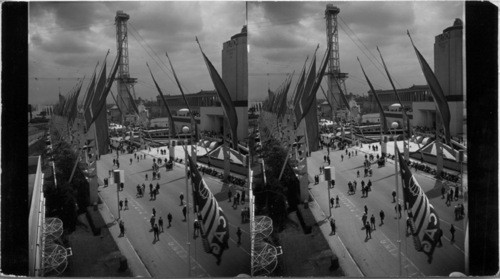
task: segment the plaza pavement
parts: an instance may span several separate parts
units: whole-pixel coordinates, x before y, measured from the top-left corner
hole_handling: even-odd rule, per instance
[[[404,211],[403,218],[397,220],[391,193],[395,186],[394,165],[390,163],[380,168],[372,164],[373,177],[363,177],[363,163],[365,152],[369,152],[367,144],[363,144],[363,148],[355,147],[348,150],[353,151],[358,150],[358,155],[350,158],[345,155],[345,151],[330,150],[331,165],[335,168],[336,187],[331,190],[331,196],[340,198],[340,207],[332,209],[333,217],[336,221],[337,235],[330,236],[330,226],[326,222],[321,226],[324,236],[330,244],[347,276],[354,276],[358,277],[360,272],[365,276],[372,277],[378,277],[399,276],[398,251],[398,236],[397,221],[400,220],[402,267],[401,276],[411,276],[415,277],[428,276],[447,276],[452,272],[457,271],[464,272],[465,268],[464,241],[464,229],[463,220],[454,220],[454,206],[464,200],[453,201],[452,206],[447,207],[441,197],[440,191],[442,182],[436,180],[427,174],[413,172],[417,180],[438,213],[443,231],[443,247],[436,247],[431,264],[427,260],[427,256],[422,252],[417,252],[414,247],[412,237],[405,237],[406,225]],[[310,184],[309,189],[314,201],[309,203],[318,223],[322,221],[329,215],[329,206],[327,186],[322,174],[318,185]],[[319,174],[319,166],[326,166],[323,157],[327,153],[326,148],[313,153],[308,159],[308,168],[311,182],[314,175]],[[362,226],[361,217],[364,211],[364,205],[368,206],[368,218],[373,214],[376,218],[377,228],[372,233],[372,238],[368,240]],[[362,178],[366,183],[370,178],[373,184],[372,189],[367,198],[361,198],[360,183]],[[347,195],[347,181],[358,180],[358,191],[353,195]],[[454,224],[456,229],[455,236],[455,242],[450,242],[450,224]],[[384,225],[380,225],[379,212],[382,208],[386,214]],[[360,170],[361,178],[356,177],[356,170]],[[341,162],[340,154],[344,154],[344,161]],[[449,187],[450,183],[444,186]]]
[[[229,185],[224,185],[217,179],[208,175],[204,176],[205,181],[218,201],[228,220],[230,227],[229,249],[225,250],[220,265],[216,265],[216,258],[212,255],[204,252],[200,236],[193,240],[193,229],[192,224],[194,217],[190,216],[190,236],[187,236],[187,223],[183,222],[182,209],[179,198],[180,191],[186,196],[185,185],[185,169],[184,164],[175,163],[172,171],[165,171],[165,167],[160,169],[161,179],[152,181],[152,157],[168,159],[169,155],[159,155],[155,147],[150,150],[141,150],[136,154],[146,154],[147,159],[138,161],[134,158],[131,166],[129,159],[133,158],[133,154],[120,154],[120,166],[125,172],[125,189],[119,193],[121,200],[128,199],[129,209],[121,211],[120,216],[125,223],[125,237],[119,238],[117,222],[111,223],[117,231],[113,235],[119,246],[126,246],[137,253],[137,258],[132,252],[124,253],[134,274],[146,274],[142,271],[141,263],[151,276],[168,277],[234,276],[250,273],[250,248],[249,223],[241,224],[241,205],[233,209],[227,199],[227,192]],[[107,187],[99,186],[99,193],[102,200],[104,209],[109,208],[109,217],[113,220],[118,217],[116,186],[112,184]],[[153,241],[153,234],[149,222],[153,206],[157,212],[157,217],[162,216],[164,220],[164,232],[159,234],[160,241]],[[101,186],[104,178],[108,176],[108,171],[113,169],[112,160],[117,157],[115,153],[102,156],[98,163],[98,174]],[[160,182],[160,193],[155,201],[149,200],[149,183],[155,184]],[[136,198],[136,185],[146,183],[146,195],[141,198]],[[242,230],[242,244],[237,246],[236,228],[240,226]],[[184,151],[180,145],[176,151],[175,157],[184,159]],[[173,216],[172,227],[168,228],[167,214],[169,211]],[[191,259],[191,270],[189,275],[187,262]],[[145,182],[144,176],[147,172],[149,176],[149,181]],[[190,211],[192,216],[192,196],[190,202]],[[103,217],[107,214],[104,210]],[[244,207],[249,206],[246,202]],[[189,250],[191,255],[189,259]]]

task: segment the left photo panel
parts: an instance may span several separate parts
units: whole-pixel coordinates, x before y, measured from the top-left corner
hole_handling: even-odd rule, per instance
[[[102,277],[224,277],[249,276],[251,272],[250,199],[248,172],[248,58],[246,2],[158,2],[128,1],[124,2],[30,2],[28,30],[28,113],[29,157],[28,164],[30,209],[29,218],[29,263],[26,268],[29,276]]]

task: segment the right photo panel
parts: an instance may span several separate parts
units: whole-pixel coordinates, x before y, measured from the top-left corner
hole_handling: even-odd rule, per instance
[[[465,84],[464,2],[371,2],[248,2],[248,110],[251,223],[251,276],[338,277],[399,277],[458,276],[468,274],[468,189]]]

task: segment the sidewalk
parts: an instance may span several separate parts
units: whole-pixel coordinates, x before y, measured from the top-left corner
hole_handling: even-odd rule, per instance
[[[130,269],[134,277],[152,277],[130,242],[127,238],[125,233],[125,237],[119,237],[120,231],[116,219],[112,214],[109,209],[105,202],[98,205],[99,211],[103,219],[107,226],[110,233],[118,247],[121,253],[126,257],[129,269]],[[103,199],[99,193],[99,197],[102,202]]]
[[[365,277],[357,264],[352,257],[340,238],[336,235],[334,236],[330,235],[331,228],[330,227],[329,222],[325,221],[327,217],[325,213],[321,209],[319,205],[315,199],[313,194],[309,191],[310,196],[313,198],[313,202],[309,202],[309,208],[311,212],[316,220],[319,227],[324,237],[331,249],[335,254],[339,260],[339,264],[344,273],[346,277]]]

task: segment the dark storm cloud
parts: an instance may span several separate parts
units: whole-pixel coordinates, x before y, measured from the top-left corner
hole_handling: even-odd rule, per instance
[[[286,1],[282,2],[258,2],[256,6],[262,9],[265,17],[270,23],[275,24],[292,24],[296,22],[306,15],[311,12],[311,6],[309,2],[291,2]],[[258,22],[257,20],[256,25],[265,26],[268,22]]]
[[[95,46],[90,44],[89,42],[80,38],[73,33],[59,33],[47,40],[45,40],[39,36],[36,35],[34,36],[35,40],[33,42],[35,46],[41,50],[51,53],[55,53],[61,55],[70,53],[77,54],[86,54],[92,52],[96,50]]]

